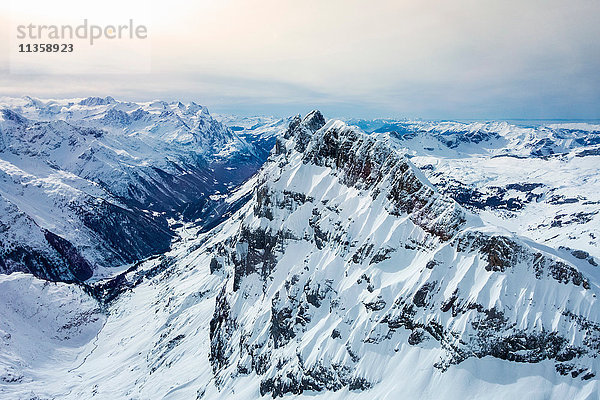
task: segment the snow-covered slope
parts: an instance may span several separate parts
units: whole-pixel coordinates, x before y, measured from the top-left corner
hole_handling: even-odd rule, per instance
[[[97,302],[77,286],[39,280],[30,275],[17,273],[10,275],[0,275],[0,347],[0,397],[4,399],[15,398],[35,398],[35,394],[24,392],[17,396],[10,388],[31,385],[50,384],[58,376],[67,376],[71,373],[70,368],[84,361],[83,352],[93,341],[106,319]]]
[[[111,267],[129,263],[168,249],[173,235],[168,219],[195,220],[207,229],[218,223],[228,210],[221,197],[253,174],[265,160],[253,146],[210,116],[206,108],[196,104],[168,103],[159,101],[144,103],[120,102],[109,97],[63,100],[40,100],[27,97],[19,99],[0,98],[0,208],[2,227],[0,234],[0,272],[27,271],[47,279],[71,281],[88,279],[96,267]],[[59,239],[48,240],[49,234]]]
[[[600,203],[600,180],[598,176],[598,164],[600,160],[600,125],[585,123],[542,124],[534,126],[519,126],[502,122],[485,123],[370,121],[352,121],[366,129],[379,139],[409,154],[412,160],[441,191],[472,211],[479,213],[485,220],[557,249],[574,262],[594,265],[600,261],[600,218],[598,207]]]
[[[364,134],[338,121],[327,122],[317,111],[302,119],[294,119],[260,173],[229,200],[234,201],[252,190],[252,199],[220,226],[204,234],[189,226],[181,227],[181,239],[171,251],[85,290],[97,297],[107,313],[104,327],[98,333],[93,322],[82,322],[87,332],[96,333],[75,359],[68,357],[38,366],[35,377],[12,356],[1,359],[7,376],[22,376],[22,380],[0,383],[0,395],[7,398],[46,397],[69,398],[161,398],[250,399],[263,395],[272,397],[475,399],[484,398],[585,399],[598,398],[598,358],[600,338],[599,275],[594,266],[573,263],[560,252],[487,223],[435,189],[407,156],[385,140]],[[18,356],[22,340],[5,346]],[[61,344],[53,342],[48,354],[61,350]]]
[[[247,142],[253,144],[257,150],[267,155],[271,150],[276,140],[276,136],[286,129],[292,119],[291,117],[287,118],[280,118],[260,116],[247,117],[243,116],[215,114],[214,118],[221,122],[235,132]]]

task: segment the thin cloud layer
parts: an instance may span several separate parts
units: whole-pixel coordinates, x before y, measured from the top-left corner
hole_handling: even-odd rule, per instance
[[[369,3],[353,0],[306,1],[242,0],[188,2],[176,0],[166,5],[157,1],[153,6],[154,18],[148,30],[152,46],[151,74],[91,74],[69,75],[36,73],[27,75],[9,74],[8,59],[1,59],[0,84],[2,94],[48,97],[97,94],[139,99],[154,97],[201,101],[217,111],[250,114],[291,114],[319,106],[330,115],[363,117],[384,116],[435,118],[600,118],[600,43],[600,3],[592,1],[453,1],[380,1]],[[2,54],[7,54],[9,43],[4,44]]]

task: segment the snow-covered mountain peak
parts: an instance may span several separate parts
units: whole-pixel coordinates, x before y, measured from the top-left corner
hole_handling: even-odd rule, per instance
[[[234,204],[208,230],[188,224],[175,228],[179,238],[164,254],[133,265],[115,276],[70,292],[67,285],[46,293],[50,300],[32,302],[34,308],[42,310],[71,296],[82,312],[66,307],[67,314],[82,322],[74,341],[48,341],[44,349],[52,363],[37,365],[23,349],[30,343],[16,325],[0,330],[0,343],[10,350],[0,355],[0,394],[18,397],[107,398],[221,398],[244,399],[260,397],[337,398],[470,398],[588,399],[598,393],[600,342],[600,277],[594,257],[584,251],[541,244],[496,226],[490,217],[450,198],[431,172],[445,161],[463,162],[472,156],[497,161],[504,145],[523,137],[508,124],[482,124],[456,128],[451,124],[403,135],[397,130],[366,133],[352,124],[326,119],[318,111],[284,121],[265,118],[222,118],[254,145],[262,133],[271,138],[280,126],[273,150],[259,172],[228,198],[227,191],[212,194],[210,199],[225,199],[217,206]],[[37,225],[16,207],[19,190],[30,190],[30,186],[11,188],[11,182],[26,180],[17,168],[5,168],[10,177],[0,181],[9,201],[0,202],[0,211],[28,226],[32,239],[54,244],[66,254],[78,255],[56,238],[47,239]],[[34,299],[41,291],[39,280],[0,276],[0,287],[31,293]],[[556,175],[564,159],[528,155],[500,165],[517,165],[518,160],[552,164]],[[531,179],[507,184],[507,192],[536,194],[539,188]],[[49,334],[61,338],[62,326],[42,319]],[[594,155],[576,156],[565,156],[591,168]],[[157,114],[139,105],[129,111],[151,119]],[[454,176],[482,177],[463,165]],[[169,121],[178,112],[159,104]],[[97,318],[100,303],[107,318]],[[20,321],[11,310],[7,319]],[[189,206],[189,198],[174,197]],[[151,182],[172,189],[159,179]],[[85,292],[99,302],[86,301]]]
[[[107,105],[116,103],[115,99],[109,96],[108,96],[104,98],[98,97],[90,97],[83,99],[78,102],[79,105],[88,106],[92,106]],[[30,98],[32,101],[34,100]]]
[[[303,162],[330,169],[339,176],[340,182],[370,193],[374,198],[385,192],[389,203],[385,205],[388,210],[397,213],[406,212],[414,216],[415,222],[427,230],[446,240],[466,222],[466,215],[463,209],[453,201],[439,195],[436,190],[404,154],[395,150],[384,142],[338,120],[332,120],[326,123],[320,112],[309,113],[303,120],[294,119],[283,138],[289,138],[286,143],[279,140],[274,150],[276,154],[286,153],[287,158],[293,158],[295,154],[299,155]],[[479,220],[474,216],[470,216],[472,221]]]
[[[211,361],[218,390],[228,390],[248,375],[260,378],[260,393],[278,396],[288,393],[342,389],[367,390],[391,378],[373,363],[393,365],[409,355],[413,346],[430,351],[428,368],[438,367],[441,382],[450,376],[447,371],[471,358],[493,357],[500,360],[550,364],[562,374],[573,370],[587,381],[596,374],[597,341],[599,337],[596,295],[600,294],[596,272],[589,276],[551,250],[486,224],[434,189],[403,154],[376,137],[369,136],[338,121],[312,123],[313,119],[294,119],[258,178],[253,200],[241,213],[239,230],[215,248],[210,270],[227,278],[217,298],[211,326]]]
[[[229,207],[223,200],[212,200],[211,195],[226,193],[252,175],[263,162],[262,151],[213,118],[206,108],[197,104],[169,103],[160,101],[141,103],[118,101],[111,97],[90,97],[82,99],[46,100],[25,97],[16,99],[0,97],[0,195],[15,206],[4,209],[24,212],[43,230],[47,230],[66,240],[94,266],[109,267],[132,262],[168,247],[173,234],[166,219],[201,219],[197,222],[209,226],[219,220]],[[65,272],[64,257],[50,242],[38,247],[42,241],[31,242],[36,248],[28,248],[25,231],[12,225],[6,239],[17,240],[18,251],[0,253],[0,259],[10,260],[11,268],[0,266],[0,271],[25,270],[46,278],[73,280],[73,275]],[[34,251],[40,253],[35,257],[24,257]],[[49,270],[56,264],[59,272]],[[5,215],[8,220],[17,216]]]
[[[212,118],[206,107],[194,103],[184,104],[180,102],[172,102],[156,101],[141,103],[118,101],[111,97],[102,98],[98,97],[90,97],[82,99],[42,100],[28,97],[18,99],[0,98],[0,104],[25,118],[37,121],[57,121],[61,120],[74,123],[88,127],[101,127],[125,134],[142,134],[161,140],[165,140],[170,143],[194,144],[196,152],[207,151],[203,146],[224,144],[227,140],[237,142],[236,146],[240,148],[247,146],[244,141],[220,123]]]
[[[24,117],[18,113],[6,108],[3,108],[0,117],[0,121],[7,122],[11,122],[15,124],[22,124],[27,122],[28,120]]]

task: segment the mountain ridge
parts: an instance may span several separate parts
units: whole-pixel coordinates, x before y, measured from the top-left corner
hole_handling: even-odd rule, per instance
[[[262,163],[257,150],[233,132],[211,117],[206,108],[195,104],[156,102],[142,103],[120,102],[112,98],[89,98],[78,100],[43,100],[29,98],[1,100],[0,127],[0,194],[5,204],[6,220],[18,218],[12,213],[23,213],[31,220],[29,226],[39,226],[38,240],[28,242],[15,224],[5,226],[0,267],[2,272],[27,271],[45,279],[69,281],[84,281],[100,270],[132,263],[154,254],[166,251],[175,235],[171,220],[197,221],[208,228],[219,222],[229,211],[228,204],[219,199],[213,200],[213,195],[227,192],[250,177]],[[67,242],[71,256],[64,256]],[[44,237],[61,238],[48,241]]]
[[[218,296],[211,326],[211,358],[218,381],[252,372],[262,377],[260,392],[274,397],[310,390],[368,389],[375,383],[365,376],[353,374],[366,350],[364,343],[381,343],[393,339],[398,329],[413,331],[408,343],[417,344],[424,340],[436,340],[443,348],[441,360],[436,365],[442,371],[473,356],[480,358],[487,355],[512,361],[537,362],[548,359],[564,362],[572,360],[579,354],[597,354],[598,332],[593,328],[578,338],[576,325],[569,328],[569,339],[556,338],[543,329],[538,332],[526,323],[510,322],[502,308],[470,300],[472,289],[459,289],[458,282],[445,282],[438,270],[453,271],[453,263],[448,264],[448,253],[452,247],[459,264],[470,258],[462,253],[480,254],[481,261],[468,263],[470,269],[492,282],[495,274],[525,274],[553,285],[571,285],[590,291],[590,283],[576,268],[520,243],[518,238],[491,233],[473,216],[469,218],[453,202],[445,203],[432,188],[421,183],[413,167],[383,144],[340,123],[315,124],[311,113],[302,122],[294,121],[284,136],[289,142],[277,141],[275,153],[301,168],[326,168],[340,186],[365,192],[362,196],[371,198],[368,213],[385,213],[392,219],[402,217],[423,234],[419,239],[409,236],[397,245],[362,241],[349,253],[344,246],[352,246],[347,227],[332,214],[344,213],[329,201],[321,212],[317,196],[303,197],[302,193],[314,194],[314,190],[271,191],[268,182],[287,181],[286,189],[295,177],[275,172],[258,192],[253,214],[245,217],[238,238],[229,244],[231,254],[218,257],[232,262],[232,286],[225,285]],[[333,349],[334,361],[310,350],[303,354],[306,340],[302,335],[313,336],[310,327],[313,318],[331,319],[319,309],[328,301],[330,314],[345,314],[343,304],[349,307],[364,307],[368,314],[378,315],[372,326],[363,320],[371,334],[357,333],[353,320],[327,333],[319,330],[321,346],[336,348],[336,339],[348,340],[343,357]],[[358,273],[372,271],[379,264],[387,264],[403,243],[407,253],[428,254],[428,260],[408,265],[408,269],[420,268],[420,283],[408,289],[408,297],[396,294],[407,289],[377,287],[378,278]],[[352,304],[342,293],[355,292],[333,275],[319,278],[322,267],[308,261],[322,252],[324,258],[333,257],[345,266],[330,267],[348,277],[355,273],[358,282],[369,282],[362,305]],[[313,232],[311,237],[287,230],[289,217],[308,204],[314,207],[306,229]],[[286,247],[304,241],[310,243],[304,253],[305,267],[285,268]],[[270,336],[259,339],[254,332],[265,331],[258,326],[271,300]],[[452,325],[466,318],[472,321],[472,330],[453,331]],[[227,344],[239,341],[244,343],[239,351]],[[586,380],[596,374],[584,367]],[[320,225],[334,221],[333,231]],[[589,308],[594,302],[590,294],[585,296]],[[548,346],[547,352],[537,355],[538,348]],[[584,340],[586,336],[594,338],[588,348]],[[575,339],[582,347],[566,345]],[[310,143],[306,140],[308,131],[313,133]],[[435,316],[431,321],[423,308]],[[584,321],[591,309],[584,308]],[[288,161],[281,161],[285,172]],[[284,268],[284,272],[276,273],[277,268]],[[321,287],[323,279],[330,284]],[[364,271],[357,266],[367,264]]]
[[[230,203],[249,198],[216,227],[203,232],[201,227],[186,223],[178,232],[181,238],[168,252],[140,263],[112,278],[85,287],[98,302],[83,301],[80,312],[88,317],[70,313],[85,339],[54,341],[47,351],[49,359],[36,365],[19,352],[28,343],[15,326],[3,327],[0,337],[11,357],[0,357],[0,380],[15,382],[0,387],[10,395],[43,395],[70,398],[138,396],[144,398],[244,398],[295,396],[299,398],[503,398],[521,395],[536,399],[590,398],[598,394],[598,354],[600,350],[600,324],[597,297],[600,290],[597,270],[582,259],[491,224],[486,215],[476,215],[439,191],[427,178],[421,158],[384,135],[368,135],[340,121],[327,121],[317,110],[302,118],[292,118],[289,127],[278,135],[269,158],[256,175],[231,195]],[[0,280],[11,287],[35,278],[14,274]],[[61,296],[82,296],[69,285],[59,284]],[[47,308],[46,298],[30,296]],[[96,319],[98,307],[105,311]]]

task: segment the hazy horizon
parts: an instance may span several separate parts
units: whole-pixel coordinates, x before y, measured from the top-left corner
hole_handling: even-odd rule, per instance
[[[61,0],[51,3],[28,0],[1,4],[0,31],[4,38],[0,48],[0,95],[12,96],[57,97],[111,96],[138,102],[153,99],[195,101],[218,113],[286,116],[317,108],[331,116],[363,118],[385,117],[436,120],[600,120],[600,3],[582,0],[567,2],[557,0],[518,2],[468,1],[444,2],[380,1],[369,4],[353,0],[310,1],[240,0],[188,2],[177,0],[168,3],[131,1],[126,6],[115,0],[84,4],[71,0]],[[123,72],[135,58],[101,43],[90,50],[79,46],[71,56],[58,55],[47,65],[40,54],[29,55],[30,70],[20,71],[8,55],[14,50],[14,24],[30,22],[39,24],[78,23],[84,18],[100,23],[117,23],[131,18],[148,24],[149,72]],[[113,63],[107,67],[96,65],[87,73],[63,73],[76,65],[84,65],[100,55]]]

